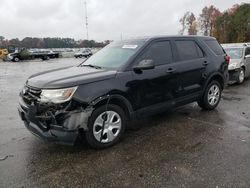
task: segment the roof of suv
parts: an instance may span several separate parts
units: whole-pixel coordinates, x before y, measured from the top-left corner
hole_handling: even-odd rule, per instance
[[[215,39],[214,37],[206,36],[189,35],[188,35],[159,35],[155,36],[147,36],[141,37],[129,38],[131,39],[138,40],[143,39],[141,40],[145,39],[143,40],[147,39],[146,40],[152,39],[165,38],[196,38],[211,39]]]
[[[208,36],[204,36],[188,35],[161,35],[157,36],[148,36],[138,37],[130,38],[123,41],[131,41],[136,40],[147,41],[156,39],[167,38],[194,38],[209,39],[215,39],[216,41],[216,38]]]

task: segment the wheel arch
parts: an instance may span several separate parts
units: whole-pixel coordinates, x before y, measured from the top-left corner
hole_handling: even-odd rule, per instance
[[[92,104],[94,108],[95,109],[101,106],[109,104],[113,104],[117,105],[123,109],[129,120],[134,118],[134,111],[132,106],[129,100],[125,97],[121,95],[116,94],[114,95],[109,95],[102,97],[97,98],[96,100],[92,101]]]
[[[223,89],[224,89],[225,81],[226,83],[224,76],[220,73],[215,73],[211,75],[210,75],[206,81],[204,85],[203,90],[205,90],[208,85],[211,81],[215,80],[219,82],[222,88]]]
[[[246,70],[246,66],[244,65],[240,66],[244,69],[245,72]]]

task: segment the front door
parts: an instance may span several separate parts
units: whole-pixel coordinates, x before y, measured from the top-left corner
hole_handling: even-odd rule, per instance
[[[155,109],[152,106],[156,107],[164,107],[168,101],[171,106],[171,103],[176,96],[176,92],[178,89],[178,80],[176,77],[177,72],[173,66],[173,55],[172,51],[171,42],[167,40],[163,40],[159,41],[155,41],[150,44],[145,50],[137,59],[135,65],[139,63],[140,61],[145,60],[153,60],[154,64],[155,64],[155,68],[150,70],[143,70],[139,72],[133,71],[133,81],[130,85],[133,97],[133,101],[136,107],[135,111],[136,110],[144,109],[148,107],[152,107],[151,109]]]

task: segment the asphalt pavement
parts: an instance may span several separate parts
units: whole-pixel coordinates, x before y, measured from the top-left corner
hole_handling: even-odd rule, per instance
[[[222,100],[216,111],[203,111],[194,103],[151,117],[131,122],[121,142],[113,147],[103,150],[95,150],[90,148],[85,144],[78,143],[75,147],[57,145],[41,140],[27,131],[17,113],[18,95],[28,77],[32,74],[46,70],[79,64],[82,60],[78,59],[66,58],[46,61],[35,61],[14,63],[0,62],[0,187],[108,187],[215,187],[250,187],[250,79],[241,85],[234,85],[226,88],[223,94]]]

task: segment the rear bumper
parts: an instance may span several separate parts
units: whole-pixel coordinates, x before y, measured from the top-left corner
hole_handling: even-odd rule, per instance
[[[18,111],[20,116],[23,121],[26,128],[33,134],[44,140],[51,142],[53,142],[65,145],[74,145],[79,133],[78,129],[76,130],[69,130],[64,128],[64,127],[57,125],[51,125],[47,126],[42,124],[36,116],[35,114],[36,110],[36,106],[27,106],[21,99],[19,102]]]

